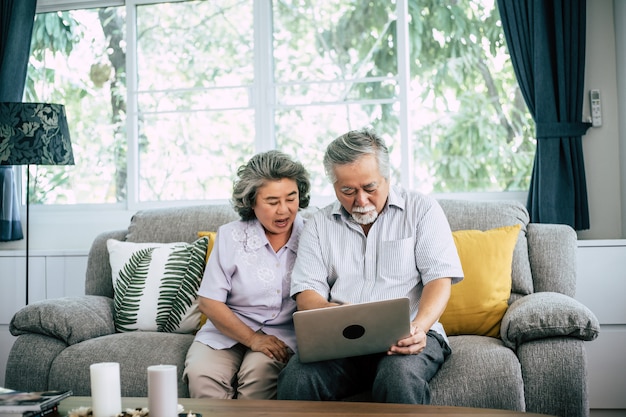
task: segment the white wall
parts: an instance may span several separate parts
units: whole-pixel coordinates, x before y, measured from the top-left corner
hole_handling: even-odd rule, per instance
[[[590,128],[583,138],[583,148],[587,181],[590,216],[590,230],[578,232],[579,239],[613,239],[626,237],[623,231],[626,223],[622,202],[623,188],[626,181],[621,171],[625,157],[620,158],[620,135],[617,80],[616,41],[614,23],[613,0],[587,0],[587,30],[585,91],[592,89],[600,89],[602,96],[603,125],[598,128]],[[589,104],[587,95],[583,112],[584,116],[589,116]],[[624,0],[616,0],[616,9],[624,9]],[[621,65],[621,73],[626,75],[626,66]]]
[[[626,77],[622,74],[626,74],[626,52],[624,48],[626,45],[626,28],[624,24],[626,21],[626,1],[619,0],[614,3],[614,20],[616,43],[616,51],[617,73],[623,76],[617,78],[618,101],[620,105],[618,113],[619,125],[620,160],[622,161],[620,169],[621,188],[622,226],[622,237],[626,237],[626,117],[624,113],[626,110]]]

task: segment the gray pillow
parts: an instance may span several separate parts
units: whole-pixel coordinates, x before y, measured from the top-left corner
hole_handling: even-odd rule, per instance
[[[32,303],[21,309],[15,314],[10,323],[10,333],[15,336],[27,333],[37,333],[63,340],[68,345],[76,344],[88,339],[115,333],[115,329],[113,321],[113,300],[107,297],[97,296],[80,296],[53,299]]]
[[[552,292],[539,292],[522,297],[510,305],[502,320],[501,327],[501,337],[505,345],[513,349],[528,341],[551,337],[574,337],[586,341],[594,340],[599,334],[600,326],[597,317],[585,306],[576,300],[563,294]]]

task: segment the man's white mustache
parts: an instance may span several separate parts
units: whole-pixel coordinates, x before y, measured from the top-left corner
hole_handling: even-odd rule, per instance
[[[353,207],[353,210],[351,211],[358,213],[366,213],[375,210],[375,206],[371,205],[370,206],[360,207]]]

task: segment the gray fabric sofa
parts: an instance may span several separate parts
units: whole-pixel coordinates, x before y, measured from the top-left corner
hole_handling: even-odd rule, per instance
[[[502,321],[500,338],[471,335],[450,336],[452,355],[431,382],[433,404],[517,410],[568,417],[588,415],[587,377],[584,341],[595,340],[599,331],[598,321],[592,312],[575,300],[577,236],[569,226],[529,223],[529,216],[523,205],[515,202],[484,202],[453,200],[439,200],[454,230],[469,229],[487,230],[495,227],[518,224],[522,225],[515,250],[512,268],[512,288],[509,307]],[[147,396],[147,367],[156,364],[177,364],[179,374],[178,397],[188,397],[188,389],[182,378],[185,355],[194,335],[150,332],[116,333],[113,321],[113,289],[106,240],[111,238],[133,242],[195,241],[198,231],[215,231],[218,226],[238,217],[228,205],[204,205],[139,211],[133,217],[128,229],[103,233],[95,239],[89,254],[84,296],[53,299],[31,304],[16,313],[10,324],[10,332],[17,337],[10,353],[6,369],[5,385],[10,388],[24,390],[72,389],[75,395],[90,395],[89,364],[97,362],[111,361],[120,363],[122,396]]]

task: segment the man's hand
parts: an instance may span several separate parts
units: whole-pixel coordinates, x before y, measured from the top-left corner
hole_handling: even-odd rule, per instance
[[[409,337],[399,340],[396,345],[392,346],[387,353],[389,355],[405,355],[418,354],[422,352],[426,346],[427,340],[426,333],[420,328],[416,326],[411,326],[411,334]]]
[[[289,360],[289,347],[281,340],[274,336],[256,332],[251,338],[249,342],[249,346],[252,351],[260,352],[275,360],[285,363]]]
[[[411,336],[400,340],[393,346],[388,350],[388,355],[401,354],[407,355],[421,353],[426,346],[427,340],[426,333],[444,312],[451,292],[451,278],[442,278],[431,281],[424,286],[417,315],[411,323]]]

